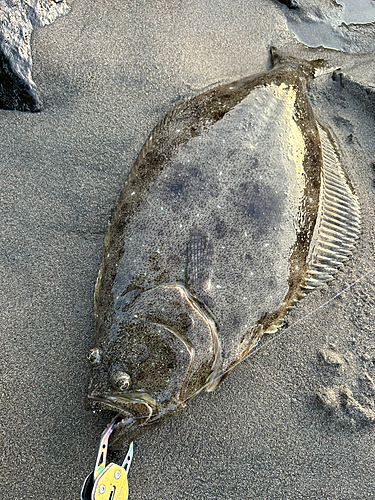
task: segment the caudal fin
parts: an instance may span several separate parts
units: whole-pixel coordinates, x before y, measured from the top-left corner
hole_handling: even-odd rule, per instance
[[[330,67],[326,61],[322,58],[309,61],[310,60],[301,59],[288,55],[284,53],[272,45],[270,48],[271,59],[273,67],[286,66],[299,72],[303,72],[307,80],[310,80],[317,76],[321,74],[328,73],[336,68]]]

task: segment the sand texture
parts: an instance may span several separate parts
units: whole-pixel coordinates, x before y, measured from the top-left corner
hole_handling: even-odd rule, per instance
[[[361,203],[362,231],[355,252],[334,281],[310,294],[290,311],[283,333],[265,337],[256,352],[239,365],[215,392],[198,396],[181,413],[136,441],[129,479],[130,499],[260,500],[285,499],[372,499],[375,486],[375,261],[374,257],[375,155],[375,61],[371,52],[372,26],[359,54],[307,48],[286,27],[287,6],[270,0],[166,1],[70,1],[71,13],[32,33],[33,79],[45,109],[40,113],[0,110],[1,133],[0,184],[0,249],[1,377],[0,406],[0,498],[15,500],[48,499],[77,499],[83,480],[93,467],[101,431],[113,415],[110,411],[92,415],[84,406],[88,369],[85,357],[93,343],[93,294],[108,223],[131,166],[149,133],[167,111],[177,103],[218,82],[227,82],[270,69],[269,49],[272,44],[297,57],[326,57],[333,69],[310,83],[309,96],[318,120],[330,129],[340,149],[343,163]]]

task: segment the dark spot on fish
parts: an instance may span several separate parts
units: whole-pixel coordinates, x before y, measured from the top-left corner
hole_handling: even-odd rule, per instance
[[[203,180],[202,175],[202,171],[197,167],[193,167],[195,166],[191,167],[187,170],[188,174],[187,179],[190,175],[190,177],[197,178],[200,180]],[[185,166],[184,168],[186,168]]]
[[[262,217],[263,214],[264,216],[264,207],[263,207],[256,203],[250,203],[248,207],[247,214],[251,217],[255,219],[258,219]]]
[[[252,158],[252,163],[248,166],[252,169],[256,169],[259,165],[259,161],[258,158]]]
[[[260,189],[258,184],[257,183],[253,183],[251,184],[247,182],[243,183],[242,182],[239,186],[238,191],[241,196],[247,196],[250,191],[254,192],[253,193],[258,195],[260,193]]]
[[[227,232],[227,229],[225,224],[223,220],[219,220],[216,225],[215,227],[215,231],[218,238],[222,238],[226,236]]]
[[[231,323],[233,327],[235,327],[240,324],[240,321],[237,316],[233,316],[231,320]]]
[[[179,182],[178,182],[171,184],[168,186],[171,192],[176,195],[180,195],[184,190],[186,187],[186,183],[185,183],[181,181]]]
[[[153,283],[155,284],[153,285],[158,285],[163,283],[169,281],[169,273],[167,269],[165,269],[156,276]]]
[[[273,278],[272,277],[269,281],[269,287],[271,288],[275,288],[277,285],[276,280]]]
[[[281,211],[281,197],[276,191],[269,188],[266,189],[256,183],[250,185],[249,183],[242,183],[237,194],[237,202],[239,207],[244,215],[258,221],[264,218],[270,226],[279,218]],[[257,225],[261,228],[263,225]]]
[[[150,266],[150,271],[160,271],[161,267],[160,266],[161,257],[160,253],[156,252],[153,252],[155,253],[150,254],[149,258]]]

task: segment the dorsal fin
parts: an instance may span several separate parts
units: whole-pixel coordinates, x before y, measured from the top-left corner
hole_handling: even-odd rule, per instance
[[[318,124],[318,128],[321,141],[323,161],[321,177],[320,209],[314,232],[312,249],[308,258],[309,267],[308,276],[303,284],[303,288],[310,290],[331,279],[341,265],[350,255],[360,232],[360,208],[358,200],[342,167],[338,153],[330,133]]]
[[[146,156],[152,149],[155,141],[168,126],[175,120],[178,115],[183,113],[185,109],[189,109],[189,106],[192,100],[192,97],[189,97],[175,106],[164,115],[164,116],[157,124],[154,128],[144,144],[134,164],[133,168],[136,168],[143,160]]]

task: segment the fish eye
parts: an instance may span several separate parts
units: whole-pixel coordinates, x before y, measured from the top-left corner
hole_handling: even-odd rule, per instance
[[[102,351],[98,348],[94,348],[90,350],[87,356],[87,360],[93,365],[96,365],[100,364],[102,356]]]
[[[116,372],[112,377],[112,382],[115,387],[121,391],[125,391],[130,388],[131,383],[131,379],[129,375],[127,373],[123,372]]]

